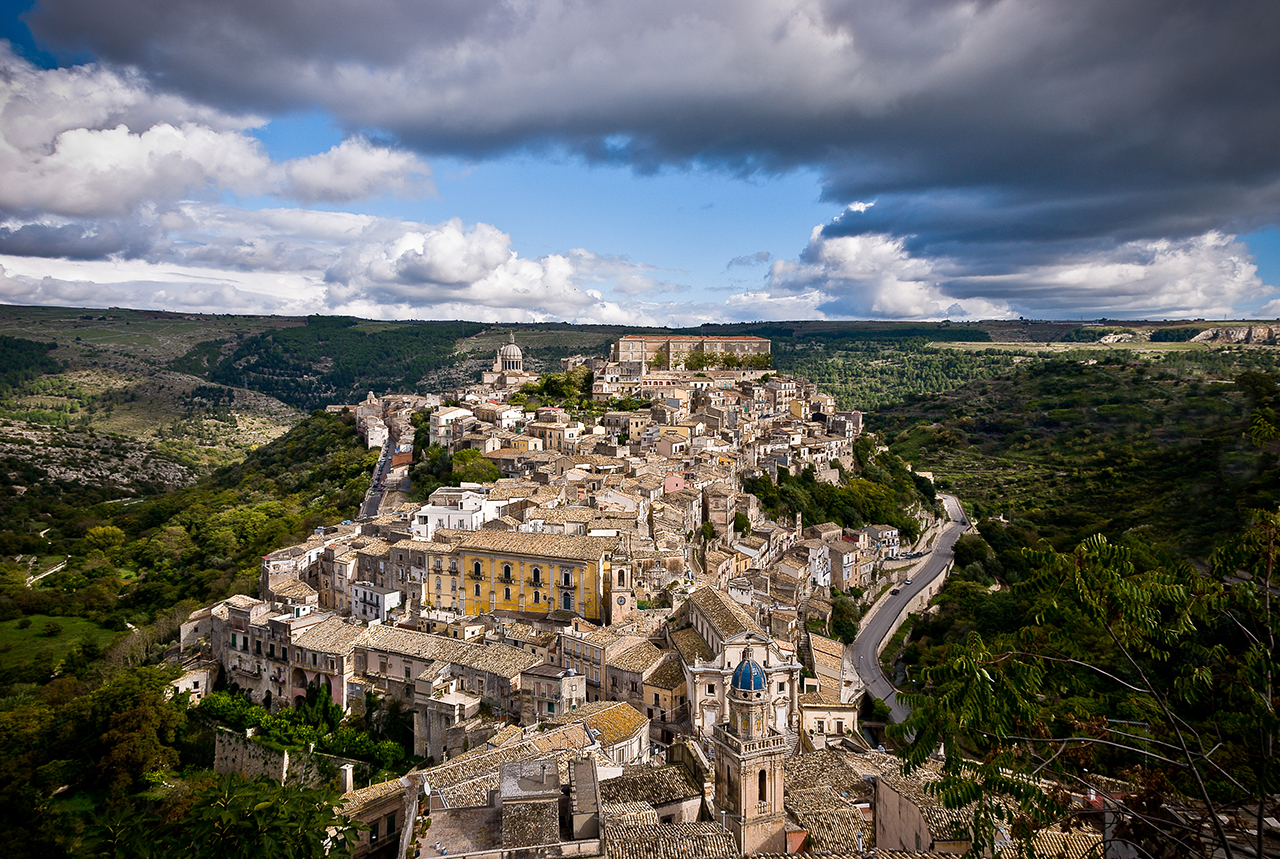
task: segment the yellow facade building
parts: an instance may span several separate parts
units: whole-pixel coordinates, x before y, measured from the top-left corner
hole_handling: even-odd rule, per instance
[[[612,555],[618,546],[618,538],[610,538],[480,530],[464,538],[456,548],[463,574],[465,597],[464,611],[470,616],[500,610],[544,612],[560,609],[574,612],[596,623],[607,623],[612,619],[611,601],[622,598],[626,607],[632,598],[630,572],[625,566],[613,567]]]

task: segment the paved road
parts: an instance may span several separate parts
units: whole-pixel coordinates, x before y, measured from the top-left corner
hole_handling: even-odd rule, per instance
[[[953,556],[953,546],[967,525],[960,503],[952,496],[942,495],[943,500],[951,520],[938,538],[931,553],[925,556],[923,563],[913,575],[913,584],[900,586],[900,592],[882,601],[875,612],[864,617],[860,631],[853,645],[858,673],[869,693],[889,704],[895,722],[901,722],[909,712],[908,708],[897,702],[894,689],[880,669],[877,648],[887,633],[893,620],[909,600],[940,575]]]
[[[390,469],[393,449],[390,443],[383,446],[369,489],[363,502],[359,514],[359,518],[369,518],[377,515],[383,497],[385,481]]]

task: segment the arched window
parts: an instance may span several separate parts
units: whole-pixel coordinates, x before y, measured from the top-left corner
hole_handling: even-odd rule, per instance
[[[482,565],[480,561],[476,561],[473,565],[473,570],[474,574],[478,576],[482,574]]]
[[[540,592],[535,591],[533,597],[533,601],[536,605],[540,603]]]
[[[534,566],[531,571],[532,579],[535,584],[540,583],[541,572],[540,567]]]
[[[437,577],[436,582],[436,589],[439,590],[442,588],[442,579],[439,577]]]
[[[511,600],[511,590],[509,586],[504,589],[504,600]]]
[[[481,595],[481,587],[478,582],[474,587],[474,594],[478,599]]]
[[[503,564],[503,578],[511,579],[512,569],[510,564]]]
[[[764,770],[760,770],[758,777],[758,798],[759,802],[767,802],[767,772]]]
[[[625,586],[625,575],[624,571],[619,570],[617,578],[617,582],[618,586]]]
[[[562,601],[564,610],[571,611],[573,607],[572,596],[570,593],[564,593]]]

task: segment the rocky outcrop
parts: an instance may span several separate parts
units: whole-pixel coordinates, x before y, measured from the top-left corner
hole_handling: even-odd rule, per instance
[[[1203,342],[1221,344],[1237,344],[1276,345],[1280,344],[1280,328],[1272,326],[1258,326],[1225,327],[1208,329],[1193,337],[1191,342]]]

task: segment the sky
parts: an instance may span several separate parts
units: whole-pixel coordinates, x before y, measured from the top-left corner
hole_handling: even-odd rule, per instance
[[[31,305],[155,308],[191,312],[352,315],[370,318],[696,325],[707,322],[810,319],[1280,319],[1280,6],[1271,0],[721,0],[110,0],[16,0],[0,7],[0,303]]]

